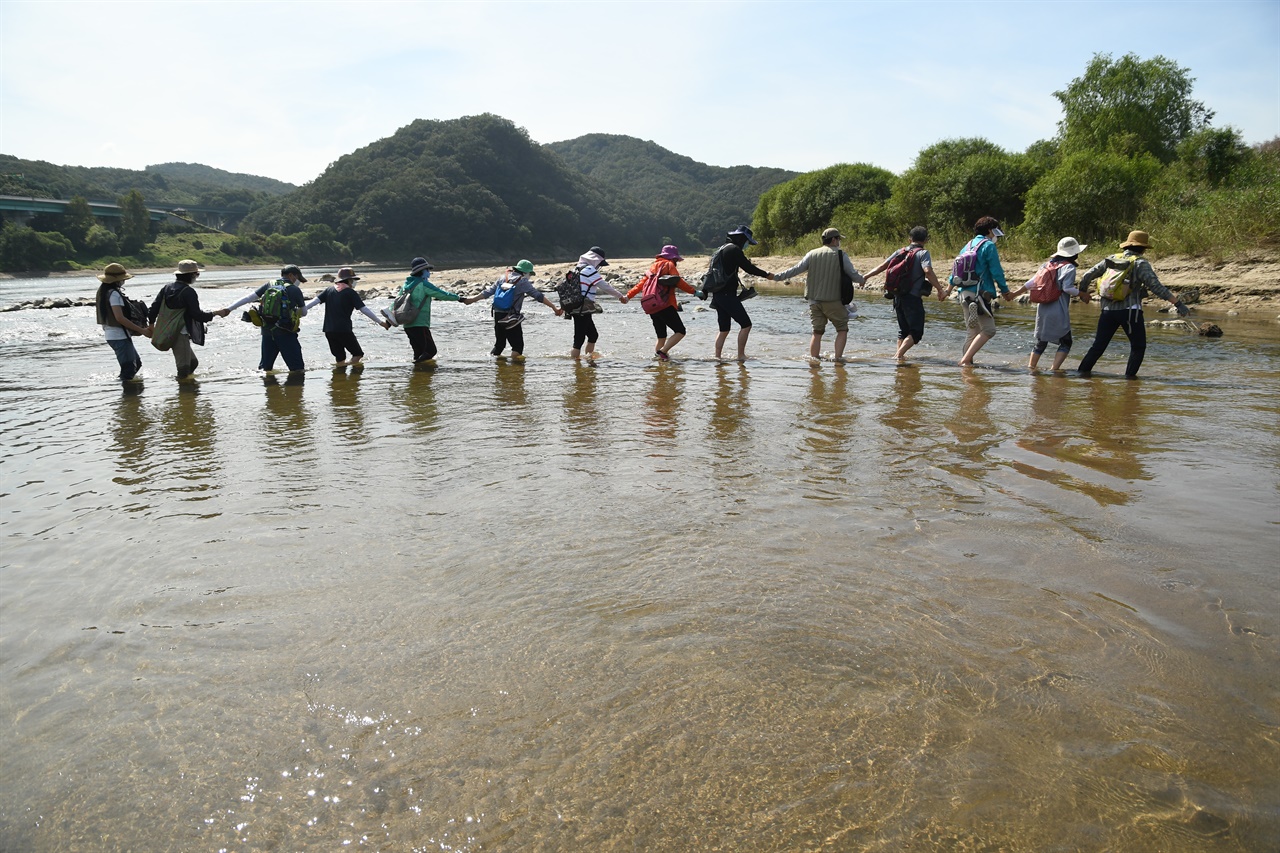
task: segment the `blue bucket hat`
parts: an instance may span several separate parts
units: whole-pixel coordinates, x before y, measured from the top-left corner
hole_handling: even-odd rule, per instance
[[[743,225],[737,227],[735,230],[728,232],[727,236],[731,238],[738,236],[746,237],[746,243],[750,245],[758,245],[758,242],[754,240],[753,233],[749,227]]]
[[[415,257],[411,262],[410,275],[415,276],[426,270],[432,270],[434,266],[423,257]]]

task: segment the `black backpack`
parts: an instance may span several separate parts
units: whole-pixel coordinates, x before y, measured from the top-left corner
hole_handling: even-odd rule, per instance
[[[566,317],[581,310],[587,301],[586,296],[582,291],[580,270],[575,268],[565,273],[564,279],[557,283],[556,289],[559,304]]]
[[[712,295],[727,289],[733,284],[733,277],[723,268],[722,254],[727,247],[736,244],[729,243],[719,249],[713,254],[707,271],[703,277],[701,291],[707,295]]]

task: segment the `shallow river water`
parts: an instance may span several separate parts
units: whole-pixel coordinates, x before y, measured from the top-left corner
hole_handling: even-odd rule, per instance
[[[334,371],[314,313],[301,334],[310,370],[300,376],[258,374],[256,330],[233,319],[212,323],[196,381],[175,382],[172,358],[141,341],[144,382],[122,390],[91,308],[0,313],[0,850],[1089,850],[1277,850],[1280,840],[1280,328],[1272,319],[1216,318],[1226,335],[1216,341],[1154,328],[1140,381],[1122,380],[1123,337],[1088,379],[1025,372],[1032,310],[1008,308],[976,371],[955,368],[963,332],[956,306],[931,304],[926,338],[908,367],[892,363],[895,328],[888,302],[868,298],[852,327],[848,366],[807,363],[807,313],[800,298],[767,295],[747,304],[756,322],[747,365],[713,363],[714,314],[685,306],[690,333],[668,365],[651,362],[652,331],[636,304],[606,306],[597,365],[568,360],[570,324],[530,306],[525,364],[493,361],[483,306],[435,305],[439,367],[414,373],[405,339],[355,316],[368,364]],[[93,289],[64,281],[0,283],[0,303]],[[1078,310],[1074,365],[1089,344],[1096,313]],[[201,289],[203,305],[218,308],[241,291]],[[131,281],[131,296],[149,298],[167,277]]]

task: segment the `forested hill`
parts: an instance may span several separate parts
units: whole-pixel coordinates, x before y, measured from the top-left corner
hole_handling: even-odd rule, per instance
[[[602,245],[610,254],[655,253],[666,239],[680,239],[679,223],[635,201],[604,190],[567,165],[551,151],[532,142],[524,130],[498,116],[487,114],[445,121],[417,120],[387,137],[338,159],[312,183],[252,214],[247,223],[266,233],[294,233],[315,225],[326,225],[361,259],[404,261],[418,253],[440,260],[563,256],[572,258],[591,245]]]
[[[590,134],[576,138],[546,145],[573,168],[604,186],[608,191],[632,197],[678,220],[686,231],[708,246],[718,246],[726,229],[750,222],[760,196],[771,187],[797,177],[798,173],[782,169],[750,166],[718,167],[701,163],[670,151],[654,143],[626,136],[603,134]]]
[[[227,209],[239,207],[247,211],[251,203],[265,196],[280,196],[295,190],[294,185],[270,178],[230,172],[198,164],[174,163],[147,166],[144,170],[59,165],[0,154],[0,194],[42,197],[69,200],[77,196],[96,201],[113,201],[136,189],[147,203],[181,205]]]

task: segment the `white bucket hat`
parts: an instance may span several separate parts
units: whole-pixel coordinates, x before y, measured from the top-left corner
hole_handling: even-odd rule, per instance
[[[1081,244],[1073,237],[1064,237],[1058,242],[1057,249],[1055,254],[1062,257],[1073,257],[1077,256],[1086,249],[1088,244]]]

